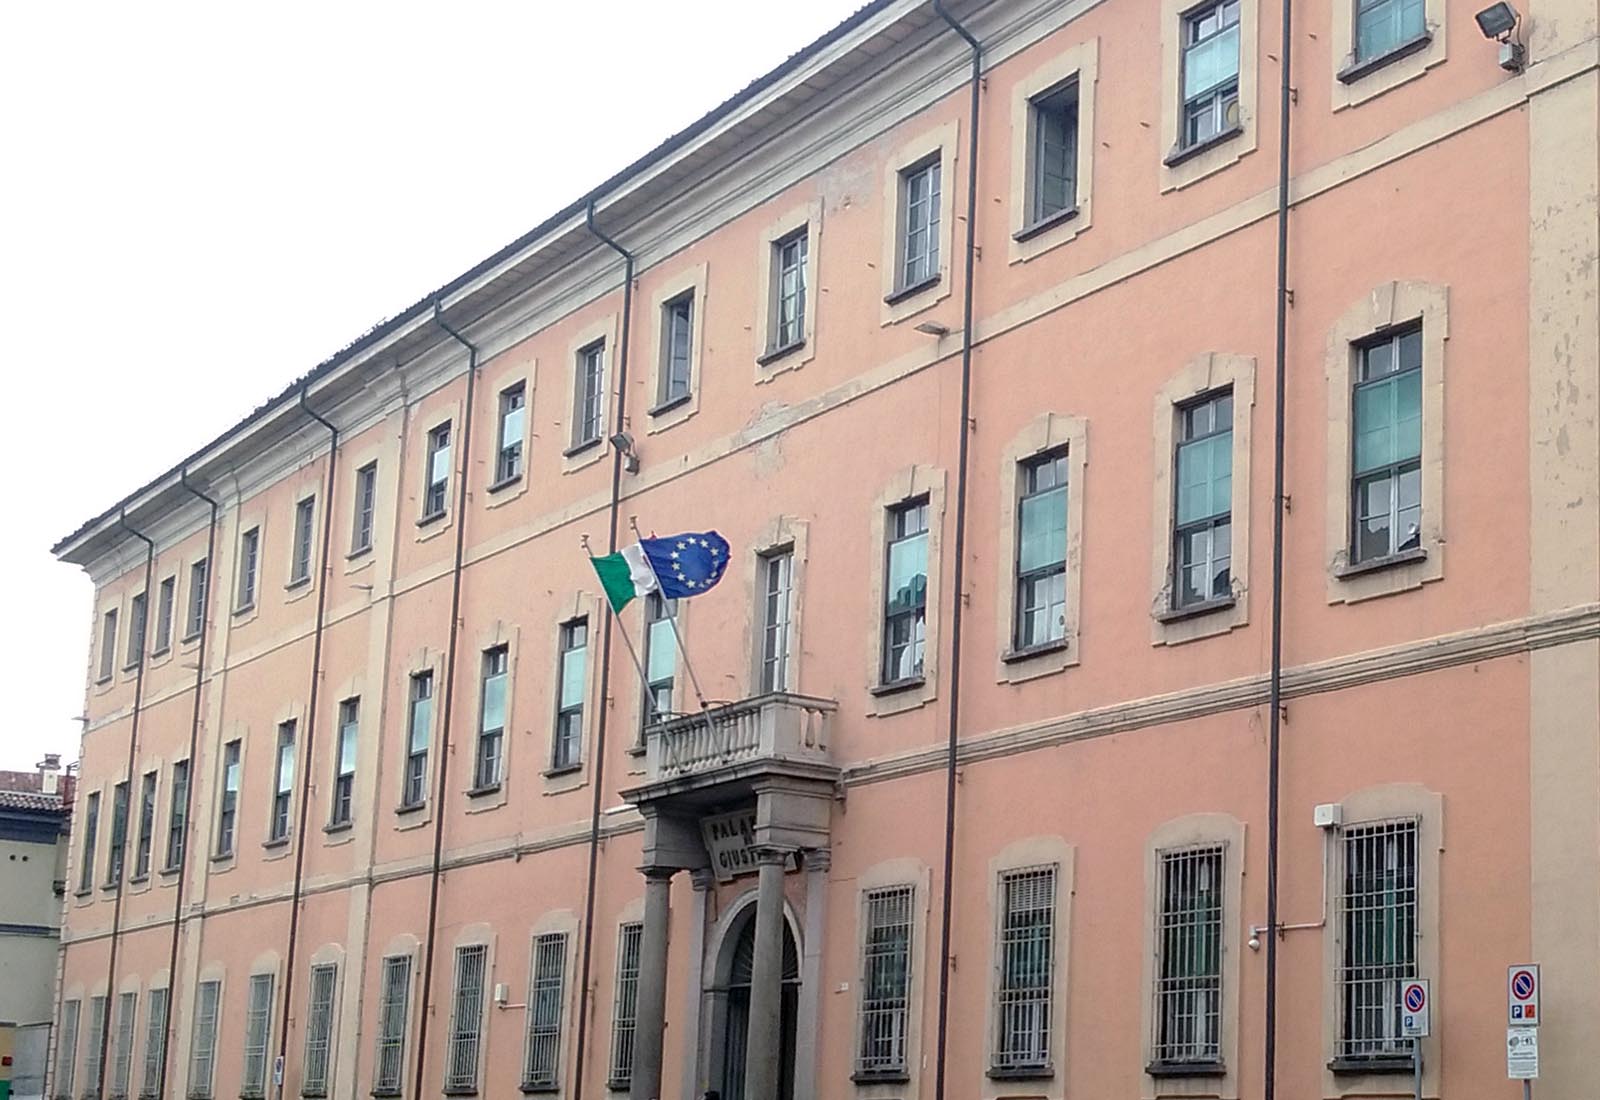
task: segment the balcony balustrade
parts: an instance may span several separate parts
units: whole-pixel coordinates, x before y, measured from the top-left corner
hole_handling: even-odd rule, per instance
[[[740,765],[770,765],[829,766],[829,725],[837,705],[834,701],[788,693],[770,693],[654,723],[646,731],[646,774],[648,783],[694,780],[744,770]]]

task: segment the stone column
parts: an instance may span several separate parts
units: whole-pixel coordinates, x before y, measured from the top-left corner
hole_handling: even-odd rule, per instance
[[[782,849],[763,847],[756,854],[759,870],[757,909],[755,916],[754,957],[750,995],[745,1091],[746,1100],[778,1100],[781,1065],[781,987],[783,963],[784,881],[786,854]]]
[[[710,892],[715,884],[715,876],[708,868],[692,871],[693,897],[689,951],[689,987],[684,1001],[685,1011],[683,1022],[683,1064],[681,1096],[685,1100],[699,1100],[703,1090],[702,1082],[706,1075],[701,1047],[702,1023],[706,1003],[704,973]]]
[[[828,879],[831,867],[831,853],[828,848],[804,851],[805,903],[803,934],[803,953],[800,960],[800,988],[797,1009],[797,1027],[795,1057],[795,1100],[817,1100],[819,1016],[821,987],[821,968],[826,927]]]
[[[642,870],[646,880],[644,914],[640,951],[640,966],[637,993],[635,1039],[631,1083],[629,1092],[630,1100],[658,1100],[661,1095],[663,1036],[665,1024],[668,924],[670,885],[675,868],[647,867]]]

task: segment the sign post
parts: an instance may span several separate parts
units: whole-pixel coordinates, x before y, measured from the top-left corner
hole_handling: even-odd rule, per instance
[[[1422,1059],[1421,1040],[1430,1034],[1431,1012],[1431,997],[1430,982],[1425,979],[1415,979],[1404,982],[1401,987],[1401,1032],[1403,1037],[1413,1039],[1414,1100],[1422,1100]]]
[[[1522,1082],[1524,1100],[1532,1100],[1532,1081],[1539,1076],[1538,1026],[1542,1019],[1540,1008],[1541,977],[1539,964],[1518,964],[1508,967],[1507,992],[1508,998],[1507,1066],[1508,1078]]]

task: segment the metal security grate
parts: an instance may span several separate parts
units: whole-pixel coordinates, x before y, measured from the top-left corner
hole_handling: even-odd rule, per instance
[[[480,1049],[484,986],[486,977],[487,947],[483,943],[458,947],[456,953],[455,991],[445,1075],[445,1091],[470,1091],[476,1088]]]
[[[1053,972],[1056,866],[1052,865],[1005,872],[1000,880],[1002,908],[996,1014],[997,1026],[993,1061],[995,1069],[1010,1070],[1048,1067],[1050,1060],[1050,1038],[1053,1004]]]
[[[88,1039],[83,1074],[83,1084],[81,1096],[86,1100],[101,1096],[101,1079],[103,1044],[105,1039],[105,1023],[107,1008],[107,997],[92,997],[90,1002]]]
[[[1224,849],[1219,845],[1160,853],[1160,897],[1157,927],[1158,964],[1155,997],[1153,1060],[1159,1064],[1220,1064],[1221,958],[1223,917],[1222,884]]]
[[[162,1078],[165,1058],[167,1020],[168,990],[164,988],[155,988],[150,991],[148,999],[145,1047],[139,1100],[159,1100],[164,1091]]]
[[[534,943],[534,959],[529,999],[527,1047],[522,1085],[526,1089],[550,1089],[557,1085],[564,988],[564,969],[568,937],[562,932],[539,935]]]
[[[412,963],[411,956],[391,956],[383,959],[383,965],[375,1064],[372,1092],[378,1096],[396,1096],[400,1094],[403,1078],[404,1053]]]
[[[332,1035],[332,1018],[338,968],[332,964],[322,964],[311,967],[301,1094],[306,1097],[323,1097],[327,1096],[329,1059]]]
[[[1341,953],[1336,977],[1340,994],[1341,1022],[1336,1057],[1347,1061],[1410,1055],[1413,1040],[1401,1037],[1400,987],[1404,981],[1416,976],[1417,916],[1417,857],[1418,821],[1412,817],[1347,828],[1342,835],[1343,875],[1340,902]]]
[[[613,1022],[609,1082],[614,1086],[631,1083],[635,1035],[642,929],[641,923],[628,923],[620,927]]]
[[[114,1051],[111,1087],[108,1094],[111,1100],[128,1100],[133,1051],[134,1025],[137,1006],[137,992],[119,994],[114,1029]]]
[[[55,1087],[52,1094],[55,1100],[67,1100],[72,1094],[75,1072],[81,1002],[75,1000],[63,1002],[57,1044],[55,1070]]]
[[[199,983],[197,990],[189,1076],[188,1093],[190,1100],[212,1100],[214,1085],[217,1029],[220,1002],[221,984],[218,980]]]
[[[865,1075],[903,1074],[907,1068],[908,1007],[911,975],[910,970],[914,888],[909,885],[871,891],[865,895],[863,969],[858,1070]]]
[[[257,974],[250,977],[245,1028],[244,1063],[239,1096],[245,1100],[264,1097],[270,1029],[270,1023],[275,977],[270,974]]]

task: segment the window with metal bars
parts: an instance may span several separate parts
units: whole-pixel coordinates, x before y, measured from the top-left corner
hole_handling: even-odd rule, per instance
[[[169,808],[169,818],[165,857],[165,868],[174,870],[182,863],[186,839],[189,790],[189,761],[183,760],[174,763],[172,770],[171,804]]]
[[[1030,99],[1029,106],[1032,137],[1029,207],[1030,226],[1037,226],[1055,219],[1076,207],[1076,183],[1078,152],[1078,84],[1075,78]]]
[[[410,679],[410,691],[406,753],[401,802],[402,810],[422,806],[427,794],[428,762],[433,703],[433,672],[429,670],[413,674]]]
[[[129,785],[125,782],[114,785],[113,796],[109,858],[105,885],[109,887],[121,882],[124,873],[129,810]]]
[[[1021,463],[1017,520],[1016,600],[1014,646],[1019,652],[1054,644],[1066,637],[1066,562],[1068,495],[1066,450],[1058,450],[1035,456]]]
[[[202,559],[191,565],[190,570],[184,641],[199,637],[204,627],[208,578],[208,563],[206,559]]]
[[[447,421],[430,430],[428,434],[423,511],[423,519],[432,519],[443,515],[446,510],[451,469],[451,423]]]
[[[313,551],[313,525],[315,509],[315,497],[308,497],[296,503],[293,531],[292,557],[289,583],[292,587],[310,580]]]
[[[558,770],[576,767],[580,761],[583,724],[584,696],[586,681],[587,619],[579,619],[561,625],[559,636],[558,681],[557,710],[551,760],[552,770]]]
[[[373,462],[358,469],[355,474],[354,509],[352,525],[351,556],[358,555],[371,549],[373,544],[378,464]]]
[[[888,542],[886,548],[882,683],[887,685],[919,679],[923,675],[926,632],[929,500],[925,497],[890,508],[888,518]]]
[[[619,932],[608,1085],[612,1088],[625,1088],[631,1083],[635,1037],[642,928],[642,923],[627,923],[620,927]]]
[[[908,885],[868,891],[864,896],[864,934],[860,1012],[860,1042],[857,1061],[857,1077],[903,1079],[907,1074],[914,888]]]
[[[761,613],[760,689],[762,693],[787,691],[789,687],[790,633],[793,610],[792,603],[793,552],[791,547],[765,553],[760,560],[760,567],[763,603]]]
[[[147,1018],[139,1100],[159,1100],[164,1091],[163,1082],[167,1030],[168,988],[155,988],[149,991],[147,1003]]]
[[[126,667],[135,668],[143,658],[145,643],[148,613],[147,595],[141,592],[133,596],[130,602],[130,627],[127,640]]]
[[[217,1029],[220,1010],[221,981],[202,981],[197,987],[188,1079],[188,1100],[212,1100],[214,1092]]]
[[[899,265],[897,290],[906,291],[938,280],[940,273],[941,162],[936,154],[932,159],[904,170],[900,174]]]
[[[1183,128],[1180,140],[1183,147],[1198,145],[1237,127],[1239,123],[1238,92],[1240,59],[1239,0],[1222,0],[1184,15],[1182,22],[1182,64]]]
[[[662,305],[661,358],[656,399],[658,408],[672,405],[690,396],[695,298],[692,289],[673,298]]]
[[[220,856],[232,855],[235,847],[240,770],[241,742],[233,739],[224,746],[223,769],[218,816],[216,854]]]
[[[1407,818],[1344,827],[1341,836],[1342,871],[1339,904],[1340,951],[1336,977],[1340,1008],[1340,1026],[1334,1063],[1381,1063],[1393,1060],[1409,1067],[1413,1041],[1401,1035],[1401,985],[1417,975],[1418,903],[1418,818]]]
[[[111,1080],[107,1100],[127,1100],[129,1093],[138,994],[134,992],[119,993],[113,1033],[114,1039]]]
[[[672,616],[676,614],[676,601],[665,600],[657,591],[645,597],[644,663],[646,674],[645,694],[639,743],[644,744],[643,726],[671,717],[673,713],[673,699],[677,658],[677,649]]]
[[[508,647],[503,645],[486,650],[482,655],[482,678],[480,694],[480,725],[476,744],[473,787],[477,790],[486,790],[499,786],[501,776],[507,708],[508,678]]]
[[[536,936],[529,997],[527,1046],[522,1083],[523,1090],[543,1090],[556,1088],[558,1081],[567,937],[566,933],[549,933]]]
[[[319,964],[311,967],[310,974],[301,1093],[305,1097],[327,1097],[328,1089],[334,1003],[338,971],[335,964]]]
[[[240,544],[235,607],[235,611],[245,611],[255,606],[260,544],[260,531],[258,527],[254,527],[241,534]]]
[[[1358,348],[1359,362],[1352,398],[1352,565],[1420,548],[1422,472],[1422,327],[1412,326],[1380,337]]]
[[[1232,492],[1233,400],[1231,390],[1208,395],[1177,409],[1179,439],[1175,456],[1174,542],[1172,589],[1175,610],[1231,596],[1231,504]]]
[[[804,340],[807,303],[806,270],[809,244],[808,227],[804,227],[773,243],[773,308],[772,335],[768,352],[774,352],[800,344]]]
[[[1218,845],[1160,852],[1156,933],[1157,957],[1152,1061],[1155,1066],[1220,1066],[1221,970],[1224,847]]]
[[[383,959],[372,1091],[373,1096],[386,1097],[400,1096],[402,1090],[412,961],[411,956],[390,956]]]
[[[107,997],[91,997],[88,1023],[89,1027],[85,1049],[85,1058],[82,1075],[83,1083],[81,1096],[86,1100],[96,1100],[101,1094],[101,1081],[103,1045],[105,1040],[105,1025],[107,1009]]]
[[[68,1100],[72,1097],[76,1066],[81,1003],[76,999],[62,1002],[60,1025],[55,1056],[54,1088],[52,1094],[54,1100]]]
[[[142,776],[133,873],[134,878],[142,878],[149,874],[153,841],[157,781],[157,773],[149,772]]]
[[[170,648],[176,595],[176,576],[169,576],[161,581],[158,591],[157,617],[152,654],[161,654]]]
[[[991,1072],[1002,1075],[1044,1072],[1051,1068],[1051,1042],[1055,935],[1056,865],[1048,865],[1009,871],[1000,875],[1000,899],[999,950],[995,1016],[996,1028]]]
[[[481,1044],[481,1032],[484,988],[486,980],[487,946],[482,944],[458,946],[455,961],[455,986],[445,1066],[444,1091],[448,1094],[476,1093]]]
[[[329,824],[334,826],[348,824],[352,821],[353,807],[353,790],[358,749],[359,727],[359,697],[342,700],[339,706],[336,758]]]
[[[114,669],[118,611],[111,608],[105,612],[102,618],[101,644],[98,680],[102,682],[111,679]]]
[[[279,841],[287,839],[290,833],[296,746],[296,722],[292,719],[279,723],[275,768],[275,778],[269,836],[270,841]]]
[[[275,978],[270,974],[257,974],[251,976],[249,981],[243,1052],[243,1065],[239,1095],[242,1100],[257,1100],[264,1097],[267,1073],[268,1051],[271,1032],[271,1017]]]
[[[523,452],[526,416],[526,388],[524,382],[518,382],[500,392],[499,401],[495,473],[495,485],[505,485],[521,477],[523,470]]]
[[[605,343],[602,339],[577,351],[575,371],[573,429],[571,445],[574,450],[599,442],[603,431],[604,409],[604,371]]]
[[[82,846],[79,871],[79,893],[89,892],[92,888],[97,845],[97,834],[100,800],[101,796],[99,792],[92,792],[87,796],[82,831]]]

